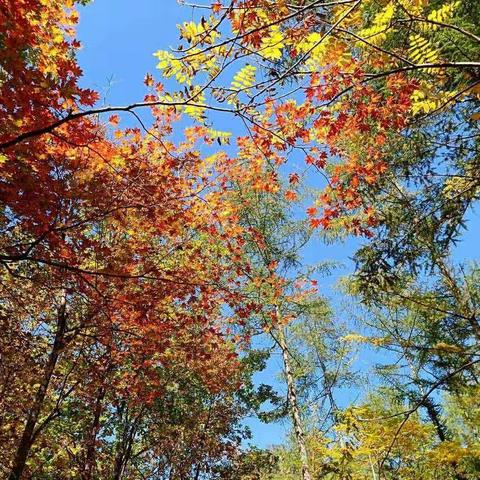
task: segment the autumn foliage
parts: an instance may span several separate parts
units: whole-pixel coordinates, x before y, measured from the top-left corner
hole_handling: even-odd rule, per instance
[[[167,445],[190,432],[185,444],[197,441],[200,418],[208,413],[215,436],[196,447],[199,457],[188,455],[174,467],[188,470],[200,460],[219,459],[237,443],[228,437],[235,422],[234,407],[225,396],[239,387],[237,351],[226,331],[237,323],[237,312],[245,316],[252,305],[244,306],[240,291],[245,266],[238,252],[241,233],[222,183],[230,165],[213,162],[207,166],[193,145],[204,136],[201,131],[187,130],[184,141],[175,146],[168,137],[178,116],[173,108],[152,108],[153,124],[148,133],[136,128],[116,129],[113,140],[103,119],[96,115],[80,115],[98,99],[96,93],[77,86],[81,73],[73,53],[78,46],[73,29],[78,17],[71,2],[2,2],[1,102],[2,184],[1,192],[2,264],[2,434],[2,474],[14,478],[50,475],[41,459],[55,455],[48,468],[64,478],[98,478],[94,465],[100,461],[103,475],[120,478],[130,457],[136,430],[147,431],[145,456],[171,449]],[[196,387],[199,396],[184,405],[194,416],[182,415],[164,432],[155,416],[179,415],[161,403],[173,391],[190,396]],[[78,427],[55,434],[57,427],[65,422]],[[226,317],[223,308],[229,307],[231,314]],[[174,460],[166,459],[167,470]]]
[[[291,478],[365,479],[473,479],[478,465],[478,425],[466,414],[478,389],[478,297],[475,269],[458,278],[449,256],[479,191],[477,136],[479,84],[477,7],[469,1],[387,0],[291,1],[249,0],[193,6],[199,17],[179,25],[180,45],[175,51],[157,50],[157,72],[145,75],[146,96],[133,105],[100,107],[98,93],[80,86],[81,70],[76,59],[78,14],[74,0],[0,0],[0,439],[0,476],[12,480],[50,478],[114,479]],[[299,254],[289,242],[307,244],[315,232],[333,236],[359,235],[371,241],[356,253],[357,272],[348,289],[369,310],[371,335],[340,335],[317,293],[317,280],[304,273],[292,280]],[[251,375],[263,365],[251,343],[251,335],[267,337],[282,354],[288,394],[284,407],[294,426],[295,447],[274,457],[245,453],[240,444],[246,434],[241,422],[265,401],[281,403],[269,390],[255,389]],[[337,382],[353,382],[346,366],[351,341],[392,351],[407,359],[413,381],[401,383],[388,371],[385,376],[393,387],[383,396],[374,391],[363,403],[341,410],[333,399]],[[330,401],[321,428],[307,401],[320,371],[324,387],[320,410]],[[431,398],[441,389],[452,412],[449,426],[442,424],[439,398]],[[238,131],[221,131],[217,114],[237,120]],[[296,374],[292,352],[313,360]],[[291,206],[300,206],[301,219],[287,220]],[[150,111],[149,123],[137,113],[140,108]],[[167,92],[162,81],[166,77],[174,87]],[[474,432],[463,435],[459,424]]]

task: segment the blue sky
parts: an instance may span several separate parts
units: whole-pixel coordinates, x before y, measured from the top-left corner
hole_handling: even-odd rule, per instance
[[[136,101],[146,93],[143,80],[146,73],[155,71],[156,60],[153,53],[159,49],[175,45],[178,40],[178,32],[176,26],[191,9],[182,8],[173,0],[98,0],[81,9],[80,24],[78,30],[78,37],[84,43],[79,55],[79,62],[84,70],[84,82],[98,90],[101,94],[108,95],[107,102],[113,104],[122,104]]]
[[[83,85],[98,91],[104,103],[115,105],[123,105],[142,100],[146,92],[143,80],[147,72],[153,73],[155,77],[160,78],[155,70],[156,58],[152,54],[159,49],[165,49],[178,44],[178,31],[176,25],[192,18],[192,9],[178,4],[175,0],[97,0],[86,7],[81,8],[80,24],[78,30],[78,36],[84,45],[79,54],[79,62],[84,72]],[[305,252],[306,263],[316,263],[323,260],[335,260],[345,264],[327,280],[319,280],[321,291],[330,292],[332,285],[339,277],[351,271],[352,265],[350,258],[360,241],[351,239],[344,243],[327,246],[319,241],[313,242]],[[480,230],[478,216],[471,214],[469,231],[455,253],[456,260],[465,260],[479,257]],[[255,420],[248,420],[254,435],[254,443],[259,446],[281,443],[287,428],[285,424],[265,425]],[[268,368],[255,377],[259,382],[277,384],[275,377],[280,368],[279,358],[274,357],[269,363]],[[374,358],[361,358],[361,368],[367,368]],[[227,117],[221,128],[227,130],[232,123]],[[339,302],[334,297],[334,305]]]

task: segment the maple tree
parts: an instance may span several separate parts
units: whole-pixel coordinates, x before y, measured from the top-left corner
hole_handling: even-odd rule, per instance
[[[181,469],[171,475],[183,478],[190,467],[200,469],[233,453],[241,435],[235,433],[237,416],[227,414],[239,408],[227,398],[242,384],[238,351],[227,330],[253,307],[244,303],[238,288],[245,280],[238,254],[242,235],[222,185],[230,167],[222,158],[206,162],[195,149],[195,142],[210,135],[202,129],[186,129],[184,141],[175,146],[169,137],[178,115],[173,106],[152,106],[152,126],[146,133],[137,128],[120,129],[115,115],[108,121],[115,130],[113,140],[98,112],[87,111],[97,99],[96,93],[77,86],[81,74],[73,52],[80,45],[72,36],[77,17],[73,2],[6,1],[1,4],[1,121],[2,167],[1,209],[2,317],[2,444],[6,446],[1,462],[2,475],[12,479],[56,474],[66,478],[95,478],[98,473],[117,479],[131,474],[133,457],[147,466],[157,460],[154,454],[184,435],[188,456],[180,451],[167,461],[163,469]],[[198,399],[191,416],[179,414],[177,404],[158,406],[158,400],[174,390],[187,403],[197,383]],[[146,449],[138,444],[138,431],[156,442]],[[160,425],[154,419],[168,414],[178,426]],[[191,446],[203,434],[203,447]],[[210,429],[201,434],[200,424]],[[180,384],[187,381],[188,391]]]

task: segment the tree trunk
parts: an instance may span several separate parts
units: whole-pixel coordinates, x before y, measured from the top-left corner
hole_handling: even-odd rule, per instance
[[[133,439],[135,434],[135,428],[133,425],[127,434],[126,442],[122,444],[122,448],[117,454],[115,461],[113,480],[120,480],[122,477],[129,461],[130,460],[133,443]]]
[[[442,423],[436,406],[430,398],[425,398],[422,403],[427,412],[429,418],[434,426],[437,433],[438,438],[443,442],[447,439],[447,434],[448,434],[446,426]]]
[[[425,408],[430,419],[436,430],[437,435],[442,442],[448,440],[448,431],[446,426],[442,423],[436,407],[432,400],[428,398],[425,398],[422,404]],[[456,471],[457,469],[458,462],[454,462],[452,465],[454,469],[454,478],[457,480],[466,480],[466,476],[463,474]]]
[[[59,357],[64,345],[64,339],[66,328],[67,319],[66,312],[66,299],[64,294],[58,312],[56,332],[51,352],[45,367],[42,379],[29,412],[22,436],[15,455],[12,469],[7,480],[20,480],[23,474],[28,456],[32,446],[35,436],[35,430],[38,420],[51,379]]]
[[[280,348],[281,348],[287,385],[287,399],[289,409],[293,423],[296,441],[299,447],[302,470],[302,480],[311,480],[312,478],[309,470],[308,457],[305,441],[305,435],[303,430],[299,407],[297,399],[295,381],[292,373],[290,359],[287,347],[285,335],[283,328],[281,325],[278,329],[278,340]]]
[[[100,419],[103,408],[102,404],[106,393],[106,387],[103,383],[99,389],[95,404],[94,413],[94,417],[90,431],[87,440],[87,449],[84,470],[82,477],[83,480],[91,480],[95,468],[96,458],[96,440],[98,432],[100,428]]]
[[[117,443],[117,451],[114,465],[113,480],[120,480],[124,473],[128,463],[131,459],[132,451],[136,433],[139,426],[140,420],[144,410],[141,409],[137,416],[133,418],[129,421],[128,407],[123,404],[120,408],[120,415],[122,416],[125,407],[125,422],[121,440]]]

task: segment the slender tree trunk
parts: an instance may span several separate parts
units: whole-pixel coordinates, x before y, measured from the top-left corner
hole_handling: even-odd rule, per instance
[[[120,480],[122,477],[129,460],[130,460],[133,443],[133,438],[135,434],[135,428],[133,425],[127,434],[126,442],[122,446],[121,450],[119,451],[115,460],[115,465],[113,479],[116,480]]]
[[[377,476],[375,471],[375,467],[372,460],[370,453],[369,456],[369,461],[371,469],[372,475],[372,480],[377,480]]]
[[[293,423],[295,436],[299,449],[302,468],[302,480],[312,480],[309,468],[308,457],[305,440],[305,436],[302,424],[300,412],[297,399],[295,382],[292,372],[290,360],[283,327],[278,327],[278,340],[280,348],[281,348],[287,385],[287,397],[289,409]]]
[[[124,469],[125,467],[124,454],[123,450],[119,450],[117,453],[115,460],[114,472],[113,476],[113,480],[120,480],[123,474]]]
[[[125,425],[121,440],[117,445],[117,452],[115,460],[113,476],[113,480],[121,480],[132,454],[132,450],[137,429],[139,425],[143,410],[140,410],[139,414],[129,422],[128,419],[128,406],[125,415]]]
[[[94,411],[94,417],[87,440],[87,449],[83,474],[82,476],[82,480],[91,480],[95,469],[96,457],[96,440],[100,426],[100,419],[103,408],[103,402],[106,392],[106,388],[105,384],[102,384],[98,391]]]
[[[14,457],[13,466],[9,476],[7,480],[20,480],[23,474],[28,456],[32,446],[35,436],[35,429],[54,370],[64,345],[64,340],[67,322],[66,309],[66,301],[65,294],[63,294],[60,306],[58,311],[57,326],[53,346],[46,364],[41,382],[32,405],[29,411],[27,419],[21,439]]]
[[[121,421],[125,412],[125,422],[121,436],[117,441],[113,472],[112,476],[113,480],[119,480],[121,477],[123,472],[124,458],[125,443],[127,434],[128,424],[128,412],[127,407],[125,402],[123,401],[117,409]]]
[[[442,442],[446,440],[448,432],[446,426],[442,422],[438,413],[437,409],[435,405],[430,398],[425,398],[422,404],[425,408],[430,419],[435,428],[438,437]]]
[[[448,440],[448,431],[446,426],[442,422],[435,406],[431,399],[428,398],[423,401],[423,405],[425,408],[430,419],[436,430],[437,435],[441,442]],[[454,469],[454,476],[456,480],[464,480],[467,478],[461,473],[457,472],[457,463],[455,463],[452,465]]]

